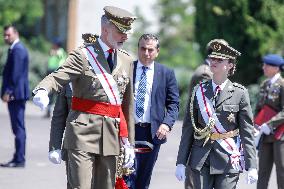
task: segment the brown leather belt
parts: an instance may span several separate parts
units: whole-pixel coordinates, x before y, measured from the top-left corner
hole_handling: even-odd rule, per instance
[[[239,129],[235,129],[235,130],[224,133],[211,133],[210,139],[213,140],[223,139],[235,137],[235,136],[239,135]]]

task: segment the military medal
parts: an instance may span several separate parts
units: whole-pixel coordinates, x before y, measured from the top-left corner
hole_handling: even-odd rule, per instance
[[[232,114],[231,112],[227,118],[229,122],[233,122],[235,119],[233,112]]]

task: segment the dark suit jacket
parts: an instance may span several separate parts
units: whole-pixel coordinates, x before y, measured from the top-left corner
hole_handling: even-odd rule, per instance
[[[166,139],[160,141],[155,135],[160,125],[163,123],[167,125],[171,128],[173,127],[174,123],[178,116],[179,108],[179,92],[177,82],[175,76],[174,71],[170,69],[159,63],[155,62],[154,67],[154,76],[152,88],[151,101],[151,107],[150,112],[151,118],[151,131],[154,144],[161,144],[166,142]],[[135,61],[134,64],[133,80],[135,85],[136,70],[137,66],[137,61]]]
[[[28,65],[29,61],[28,54],[27,50],[21,42],[17,42],[19,43],[16,43],[12,50],[9,50],[7,60],[4,68],[3,75],[3,82],[1,92],[1,97],[5,94],[11,94],[9,95],[15,99],[13,100],[28,100],[29,98],[29,91],[28,70]]]

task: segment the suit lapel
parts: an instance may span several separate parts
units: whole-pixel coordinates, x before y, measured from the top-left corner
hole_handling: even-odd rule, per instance
[[[161,76],[160,78],[161,73],[160,66],[159,67],[158,63],[155,62],[154,67],[154,71],[153,82],[152,87],[151,100],[155,94],[155,93],[157,89],[158,83],[159,85],[160,81]]]
[[[109,73],[111,73],[110,70],[109,65],[108,67],[108,63],[105,57],[103,50],[99,44],[98,40],[97,42],[96,40],[94,44],[93,43],[94,51],[97,55],[96,60],[97,58],[97,60],[104,69]]]
[[[220,91],[220,96],[217,102],[216,108],[220,106],[224,101],[232,97],[233,92],[234,90],[233,83],[229,80],[226,85],[224,89]]]
[[[134,68],[133,73],[133,86],[135,86],[136,79],[136,75],[137,65],[138,61],[137,60],[133,62],[134,66],[133,70]],[[135,88],[136,87],[133,87],[133,91]]]

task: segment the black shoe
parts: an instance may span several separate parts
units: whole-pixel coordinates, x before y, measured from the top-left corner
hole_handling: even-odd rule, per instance
[[[10,168],[17,168],[17,167],[21,168],[25,167],[25,162],[19,162],[11,161],[7,163],[0,164],[1,167]]]

